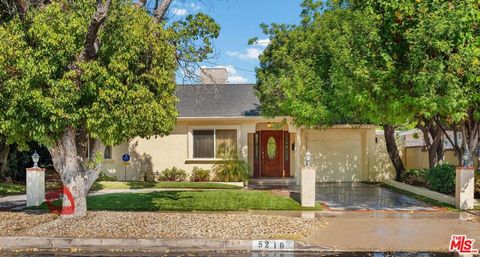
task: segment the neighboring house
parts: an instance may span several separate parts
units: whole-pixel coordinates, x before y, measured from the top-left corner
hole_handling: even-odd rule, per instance
[[[224,68],[214,70],[204,70],[210,75],[202,79],[210,84],[179,85],[176,93],[179,100],[177,107],[179,114],[175,129],[166,137],[153,137],[149,139],[136,138],[126,143],[107,149],[109,159],[104,160],[107,172],[122,180],[126,177],[127,180],[141,180],[153,173],[158,173],[167,168],[178,167],[190,172],[195,166],[210,169],[218,159],[218,152],[222,145],[228,145],[237,149],[241,158],[248,162],[251,178],[298,178],[299,171],[304,164],[304,156],[307,150],[311,152],[314,166],[317,170],[316,181],[329,182],[379,180],[394,177],[387,155],[375,154],[384,147],[384,143],[377,143],[374,125],[337,125],[327,129],[310,129],[294,126],[290,117],[277,117],[270,119],[261,116],[259,112],[259,101],[255,94],[254,84],[226,84],[227,72]],[[131,154],[132,160],[125,169],[121,158],[124,153]]]
[[[412,130],[398,132],[398,134],[403,142],[404,147],[402,153],[402,157],[406,169],[416,169],[429,168],[428,152],[422,131],[418,129],[410,129]],[[444,141],[445,156],[444,154],[444,161],[448,163],[456,165],[458,161],[454,151],[451,143],[446,138]],[[448,135],[453,139],[454,135],[453,131],[447,131]],[[459,135],[458,141],[461,145],[461,135]]]

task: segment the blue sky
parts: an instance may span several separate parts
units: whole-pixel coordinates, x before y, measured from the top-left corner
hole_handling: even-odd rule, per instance
[[[172,19],[179,19],[188,14],[199,12],[203,12],[214,18],[221,27],[221,31],[219,37],[214,42],[216,57],[200,65],[209,67],[224,66],[229,70],[229,83],[255,83],[255,75],[254,71],[258,64],[258,56],[264,48],[267,42],[267,38],[262,32],[259,26],[262,23],[298,23],[301,10],[300,5],[302,0],[205,0],[201,1],[189,0],[175,0],[172,4],[170,8],[168,17]],[[248,40],[254,37],[258,37],[261,44],[253,46],[248,46]]]

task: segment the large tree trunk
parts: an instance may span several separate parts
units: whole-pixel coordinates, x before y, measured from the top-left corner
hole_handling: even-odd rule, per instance
[[[468,114],[464,120],[459,123],[453,124],[454,135],[453,139],[449,136],[445,129],[440,122],[436,121],[438,125],[442,130],[445,136],[453,146],[459,162],[459,166],[464,165],[462,158],[464,154],[468,152],[472,162],[474,156],[478,156],[477,150],[479,146],[480,134],[480,121],[476,120],[475,117],[474,110],[469,110]],[[458,140],[458,136],[460,130],[462,139],[461,144]]]
[[[0,140],[0,181],[2,181],[6,179],[6,173],[8,166],[8,158],[10,151],[10,147],[6,142],[6,140]]]
[[[440,141],[437,148],[437,155],[438,163],[443,164],[443,163],[445,159],[445,150],[444,146],[445,140],[442,133],[442,136],[440,136]]]
[[[421,130],[423,135],[424,140],[428,153],[429,167],[430,169],[436,166],[439,162],[443,160],[444,155],[443,140],[443,133],[442,129],[435,121],[435,119],[428,119],[421,117],[418,122],[417,128]]]
[[[62,215],[73,217],[80,217],[86,215],[87,208],[86,197],[92,185],[98,177],[103,155],[100,154],[104,152],[105,146],[97,139],[92,140],[93,143],[90,158],[81,155],[86,151],[76,146],[82,145],[77,142],[77,131],[72,127],[68,127],[60,139],[51,147],[49,147],[49,151],[52,157],[52,161],[55,168],[60,175],[64,188]]]
[[[55,168],[60,175],[63,185],[63,202],[62,215],[74,217],[85,216],[87,210],[86,197],[90,188],[98,177],[100,167],[102,160],[96,155],[100,152],[103,153],[105,148],[103,144],[98,140],[93,140],[93,146],[89,158],[85,157],[88,150],[88,134],[84,127],[77,129],[69,126],[61,137],[49,150]],[[91,61],[97,58],[98,53],[100,46],[98,35],[101,28],[107,18],[109,9],[111,4],[111,0],[97,0],[97,8],[91,19],[85,38],[83,51],[78,55],[75,62],[71,64],[69,68],[76,71],[79,75],[81,72],[76,62]]]
[[[399,181],[401,180],[405,171],[405,170],[402,159],[400,157],[397,145],[395,139],[395,127],[391,125],[385,125],[383,126],[384,130],[384,133],[386,144],[387,151],[394,167],[396,171],[396,180]]]

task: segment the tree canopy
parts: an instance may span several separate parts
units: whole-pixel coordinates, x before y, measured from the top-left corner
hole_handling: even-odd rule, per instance
[[[404,169],[394,144],[388,145],[394,141],[392,129],[399,125],[416,124],[420,128],[425,128],[425,136],[433,161],[439,161],[443,147],[442,137],[446,129],[458,127],[465,131],[470,153],[478,144],[479,125],[477,116],[479,54],[479,10],[478,1],[432,1],[410,0],[324,1],[305,0],[303,4],[302,21],[294,25],[277,24],[263,25],[265,33],[271,37],[271,43],[260,57],[261,64],[257,72],[258,83],[257,88],[262,104],[264,114],[271,116],[280,114],[293,116],[297,125],[314,126],[327,126],[338,123],[367,123],[383,125],[386,132],[387,144],[392,160],[397,159],[397,173]]]
[[[126,0],[32,1],[16,0],[15,9],[2,8],[0,30],[0,133],[6,136],[8,141],[23,145],[30,141],[38,142],[48,147],[55,168],[60,175],[64,185],[74,196],[77,208],[75,214],[84,215],[86,211],[86,194],[97,177],[100,170],[105,146],[122,143],[136,137],[164,136],[174,128],[176,121],[175,73],[180,64],[203,61],[212,51],[211,40],[218,36],[220,28],[211,17],[201,13],[189,15],[183,20],[170,23],[162,19],[172,0],[163,0],[152,15],[142,4]]]

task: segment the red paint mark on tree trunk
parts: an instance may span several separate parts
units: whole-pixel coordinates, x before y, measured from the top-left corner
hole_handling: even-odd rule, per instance
[[[45,196],[46,204],[51,213],[59,214],[64,215],[69,215],[74,214],[75,210],[75,202],[72,194],[68,187],[64,186],[62,186],[64,187],[55,191],[51,191],[47,192]],[[63,206],[63,202],[62,201],[62,205],[58,206],[54,205],[53,202],[62,199],[61,197],[63,194],[63,197],[67,197],[70,203],[70,206]]]

